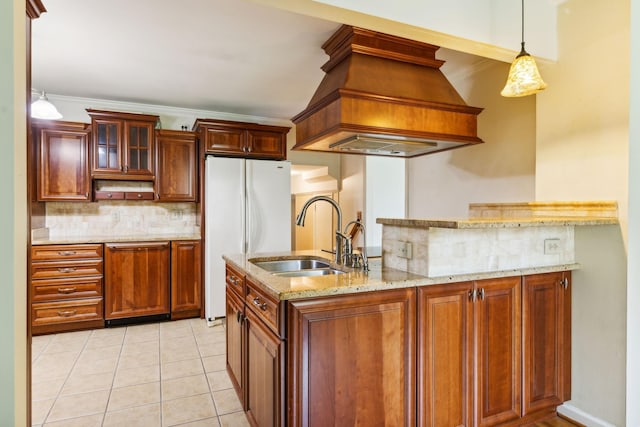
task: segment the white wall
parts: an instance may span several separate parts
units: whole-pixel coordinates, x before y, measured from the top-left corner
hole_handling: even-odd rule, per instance
[[[367,156],[365,172],[365,208],[363,221],[366,229],[367,246],[382,247],[382,225],[376,223],[376,219],[381,217],[390,218],[405,218],[406,214],[406,160],[397,158]]]
[[[558,63],[546,65],[541,71],[549,87],[537,97],[536,200],[616,200],[619,204],[620,227],[590,228],[579,229],[576,233],[576,260],[584,266],[575,274],[573,285],[573,375],[572,400],[562,410],[570,416],[575,412],[588,415],[588,425],[625,425],[625,396],[626,307],[637,311],[627,300],[627,287],[638,288],[639,281],[626,281],[627,259],[625,244],[628,220],[629,78],[629,1],[570,0],[559,6],[558,18],[559,52]]]
[[[478,136],[484,140],[483,144],[415,158],[408,161],[408,216],[440,218],[466,217],[469,202],[506,202],[529,201],[534,199],[535,139],[535,97],[503,98],[499,94],[505,82],[509,65],[486,59],[465,72],[447,69],[447,63],[442,69],[468,105],[483,107],[484,111],[478,117]]]

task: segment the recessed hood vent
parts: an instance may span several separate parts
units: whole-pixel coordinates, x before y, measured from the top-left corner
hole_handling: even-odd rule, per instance
[[[296,143],[293,150],[334,151],[346,153],[407,157],[413,157],[482,142],[477,136],[477,116],[483,109],[468,106],[439,69],[444,62],[435,58],[437,46],[344,25],[322,47],[331,59],[322,67],[326,74],[306,109],[292,119],[296,126]]]

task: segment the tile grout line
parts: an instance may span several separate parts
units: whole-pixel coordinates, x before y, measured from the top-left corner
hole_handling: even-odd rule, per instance
[[[122,339],[120,345],[120,351],[118,352],[118,356],[116,362],[115,368],[111,382],[111,387],[110,387],[101,423],[101,426],[104,426],[105,420],[107,415],[109,404],[111,400],[111,396],[114,386],[116,374],[118,370],[118,367],[122,353],[126,336],[129,327],[125,327],[124,333],[122,335]],[[92,337],[94,333],[92,330]]]

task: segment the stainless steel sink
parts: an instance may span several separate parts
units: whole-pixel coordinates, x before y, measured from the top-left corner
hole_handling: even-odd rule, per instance
[[[288,259],[284,260],[264,261],[250,261],[255,265],[270,272],[286,272],[324,268],[330,268],[329,262],[315,259]]]
[[[346,273],[344,271],[331,267],[330,262],[324,259],[302,258],[290,258],[292,259],[274,260],[266,260],[254,259],[249,261],[256,266],[281,277],[294,277],[317,276],[340,274]]]
[[[309,269],[305,270],[291,271],[272,273],[274,275],[285,277],[296,277],[317,276],[321,276],[339,274],[343,274],[344,272],[336,269],[330,268],[322,268],[320,269]]]

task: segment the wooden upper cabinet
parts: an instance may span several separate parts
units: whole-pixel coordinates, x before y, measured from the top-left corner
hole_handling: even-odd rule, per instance
[[[517,277],[490,279],[475,282],[474,324],[476,369],[476,426],[491,426],[519,419],[521,414],[521,278]]]
[[[157,200],[165,202],[195,202],[197,198],[198,181],[197,176],[197,147],[196,134],[192,132],[165,130],[156,130],[156,186]]]
[[[79,123],[38,120],[33,120],[33,134],[36,139],[38,148],[37,159],[37,201],[90,201],[91,185],[89,170],[89,142],[90,128],[85,124]]]
[[[205,119],[197,119],[194,125],[194,129],[199,135],[207,154],[252,158],[286,160],[286,136],[290,128],[284,127],[263,125],[252,123]]]
[[[91,172],[93,177],[99,179],[153,180],[155,171],[154,162],[154,130],[159,116],[128,113],[124,113],[86,109],[92,120],[92,167]]]
[[[288,390],[289,426],[362,425],[415,426],[416,391],[415,351],[416,293],[414,288],[403,289],[343,295],[312,300],[290,302],[287,319],[288,361],[288,383],[296,385]]]
[[[169,262],[169,242],[147,242],[143,243],[105,243],[105,278],[105,320],[170,313]]]
[[[524,368],[523,409],[524,415],[546,408],[554,408],[570,398],[570,323],[571,319],[570,305],[566,301],[571,299],[570,272],[555,272],[524,277],[523,288],[523,334]]]

